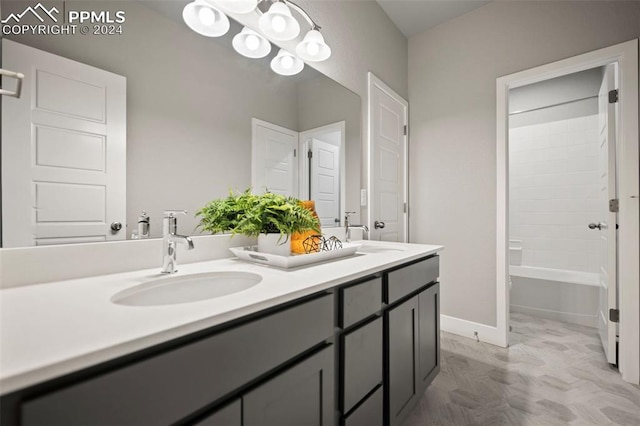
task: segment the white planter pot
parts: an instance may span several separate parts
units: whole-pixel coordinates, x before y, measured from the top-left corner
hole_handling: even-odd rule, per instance
[[[260,234],[258,238],[258,252],[273,254],[283,256],[290,256],[291,249],[290,246],[290,238],[286,235],[282,235],[278,233],[273,233],[269,234]]]

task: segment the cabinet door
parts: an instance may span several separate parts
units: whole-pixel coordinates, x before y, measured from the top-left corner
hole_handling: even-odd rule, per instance
[[[388,406],[389,424],[393,426],[401,423],[405,416],[412,407],[417,395],[416,373],[417,347],[417,336],[418,326],[417,322],[418,308],[418,297],[416,296],[387,312],[388,337],[388,375],[389,397]]]
[[[218,410],[209,416],[199,422],[196,423],[196,426],[242,426],[242,408],[240,399],[236,399],[231,403]]]
[[[243,396],[243,426],[334,426],[334,346],[329,346],[318,353],[297,364],[250,392]]]
[[[419,367],[418,369],[419,375],[418,379],[420,394],[423,392],[439,372],[440,362],[439,303],[439,283],[436,283],[418,295],[419,307]]]

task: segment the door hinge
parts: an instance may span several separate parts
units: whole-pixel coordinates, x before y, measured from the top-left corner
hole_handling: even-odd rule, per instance
[[[616,213],[619,212],[619,200],[617,199],[613,199],[609,200],[609,211],[612,212]]]
[[[313,156],[312,150],[308,150],[307,156],[310,160]]]
[[[405,203],[407,202],[403,203],[403,212],[406,213],[407,213],[407,203]]]
[[[608,97],[609,103],[617,103],[619,99],[618,92],[618,90],[616,89],[608,92]]]
[[[619,309],[610,309],[609,312],[609,320],[612,322],[619,323],[620,312]]]
[[[294,149],[294,154],[293,152],[294,157],[297,157],[297,149]]]
[[[403,130],[404,132],[405,137],[408,133],[408,126],[406,125],[404,125],[404,130]]]

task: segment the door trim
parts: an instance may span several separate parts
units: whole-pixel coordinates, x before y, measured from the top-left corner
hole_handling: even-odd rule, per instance
[[[409,191],[408,178],[409,174],[408,155],[408,136],[409,132],[408,117],[408,102],[394,91],[371,72],[367,72],[367,79],[368,84],[367,89],[367,169],[367,224],[371,229],[373,222],[371,205],[372,199],[372,164],[373,158],[371,146],[372,147],[373,122],[372,117],[372,92],[375,86],[402,105],[404,109],[404,122],[407,126],[407,134],[403,136],[404,159],[403,157],[404,169],[403,184],[404,188],[403,195],[407,208],[403,215],[404,229],[403,242],[409,242]]]
[[[619,369],[625,381],[638,384],[640,376],[640,269],[638,262],[640,255],[639,175],[638,108],[638,39],[630,41],[502,77],[496,79],[497,101],[497,132],[496,147],[497,159],[496,216],[497,326],[501,346],[508,346],[509,314],[508,262],[508,95],[510,89],[614,63],[618,64],[618,75],[620,98],[617,122],[618,182],[618,195],[620,202],[618,221],[622,231],[618,236],[618,277],[620,318]]]

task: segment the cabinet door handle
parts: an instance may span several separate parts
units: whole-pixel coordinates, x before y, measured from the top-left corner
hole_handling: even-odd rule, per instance
[[[374,228],[377,229],[382,229],[386,226],[384,222],[380,221],[375,221],[374,224]]]

